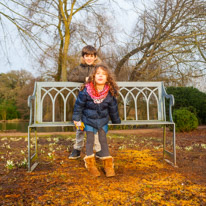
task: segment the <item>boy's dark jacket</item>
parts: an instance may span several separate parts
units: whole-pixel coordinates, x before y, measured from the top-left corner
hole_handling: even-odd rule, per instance
[[[97,58],[92,65],[90,65],[86,64],[83,57],[81,57],[81,64],[79,66],[68,72],[68,78],[67,76],[68,81],[84,83],[85,82],[85,78],[89,76],[89,75],[93,70],[95,65],[99,64],[100,62],[101,64],[101,60],[97,57]]]
[[[87,92],[86,88],[85,88],[81,91],[80,91],[74,107],[73,118],[72,116],[73,121],[80,121],[80,120],[85,123],[83,124],[89,125],[97,129],[101,128],[109,122],[109,117],[110,117],[113,124],[121,123],[121,121],[119,117],[118,110],[117,102],[116,98],[112,96],[110,92],[109,92],[107,96],[102,103],[98,104],[95,104],[93,100]]]

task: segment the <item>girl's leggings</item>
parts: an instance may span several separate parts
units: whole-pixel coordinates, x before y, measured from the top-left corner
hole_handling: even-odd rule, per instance
[[[102,157],[110,156],[109,150],[107,142],[106,134],[104,130],[102,128],[98,130],[99,140],[101,147],[101,151],[98,152],[98,154]],[[89,156],[93,154],[94,152],[93,153],[94,139],[94,133],[90,131],[86,131],[87,136],[86,149],[86,155]]]

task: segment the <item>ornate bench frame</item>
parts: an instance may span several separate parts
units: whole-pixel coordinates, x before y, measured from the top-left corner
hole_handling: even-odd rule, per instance
[[[174,99],[173,95],[168,95],[165,90],[163,82],[117,82],[120,89],[120,97],[122,101],[123,113],[124,117],[120,125],[161,125],[163,128],[163,159],[174,166],[176,166],[175,124],[172,117],[172,107],[174,104]],[[32,164],[32,162],[38,159],[37,146],[37,128],[44,127],[65,127],[74,126],[73,121],[67,121],[66,117],[67,111],[67,101],[71,94],[75,98],[77,97],[75,93],[79,90],[81,83],[71,82],[35,82],[34,91],[32,95],[28,97],[28,105],[30,109],[30,119],[28,129],[28,171],[33,171],[38,164],[38,160]],[[52,121],[47,122],[43,120],[43,105],[45,98],[48,95],[51,100],[52,108]],[[55,102],[60,95],[63,101],[63,121],[55,121]],[[147,112],[146,111],[146,116],[147,116],[145,120],[139,120],[138,117],[139,108],[138,107],[138,98],[141,96],[144,100]],[[166,126],[171,126],[173,131],[172,148],[172,152],[166,149]],[[157,112],[157,119],[153,120],[150,120],[150,109],[151,99],[153,99],[153,103],[156,102]],[[127,109],[131,102],[134,106],[135,118],[131,120],[127,118]],[[35,151],[33,155],[31,153],[31,133],[34,129],[35,137]],[[166,120],[166,108],[165,99],[169,99],[169,120]],[[167,155],[172,158],[172,162],[164,157]],[[56,94],[52,96],[51,91],[56,92]],[[62,92],[67,92],[66,97]]]

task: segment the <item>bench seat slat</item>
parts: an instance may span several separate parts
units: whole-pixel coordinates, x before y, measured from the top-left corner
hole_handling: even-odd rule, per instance
[[[110,124],[115,125],[170,125],[175,123],[173,122],[166,121],[154,120],[141,120],[143,121],[139,120],[124,120],[119,124],[115,124],[109,123],[110,126]]]
[[[32,128],[37,127],[61,127],[70,126],[74,126],[74,123],[70,121],[71,122],[50,122],[36,123],[29,125],[29,127],[34,127]]]
[[[175,123],[167,121],[150,120],[135,120],[137,121],[133,120],[122,120],[124,121],[120,121],[122,122],[118,124],[113,124],[110,122],[109,121],[109,125],[170,125]],[[74,126],[73,122],[69,121],[71,122],[50,122],[38,123],[30,125],[29,127],[59,127]]]

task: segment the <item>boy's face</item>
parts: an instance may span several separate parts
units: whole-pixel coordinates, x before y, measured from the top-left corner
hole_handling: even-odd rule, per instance
[[[85,61],[86,64],[88,65],[92,65],[96,59],[97,57],[95,55],[91,54],[85,54],[83,57]]]

